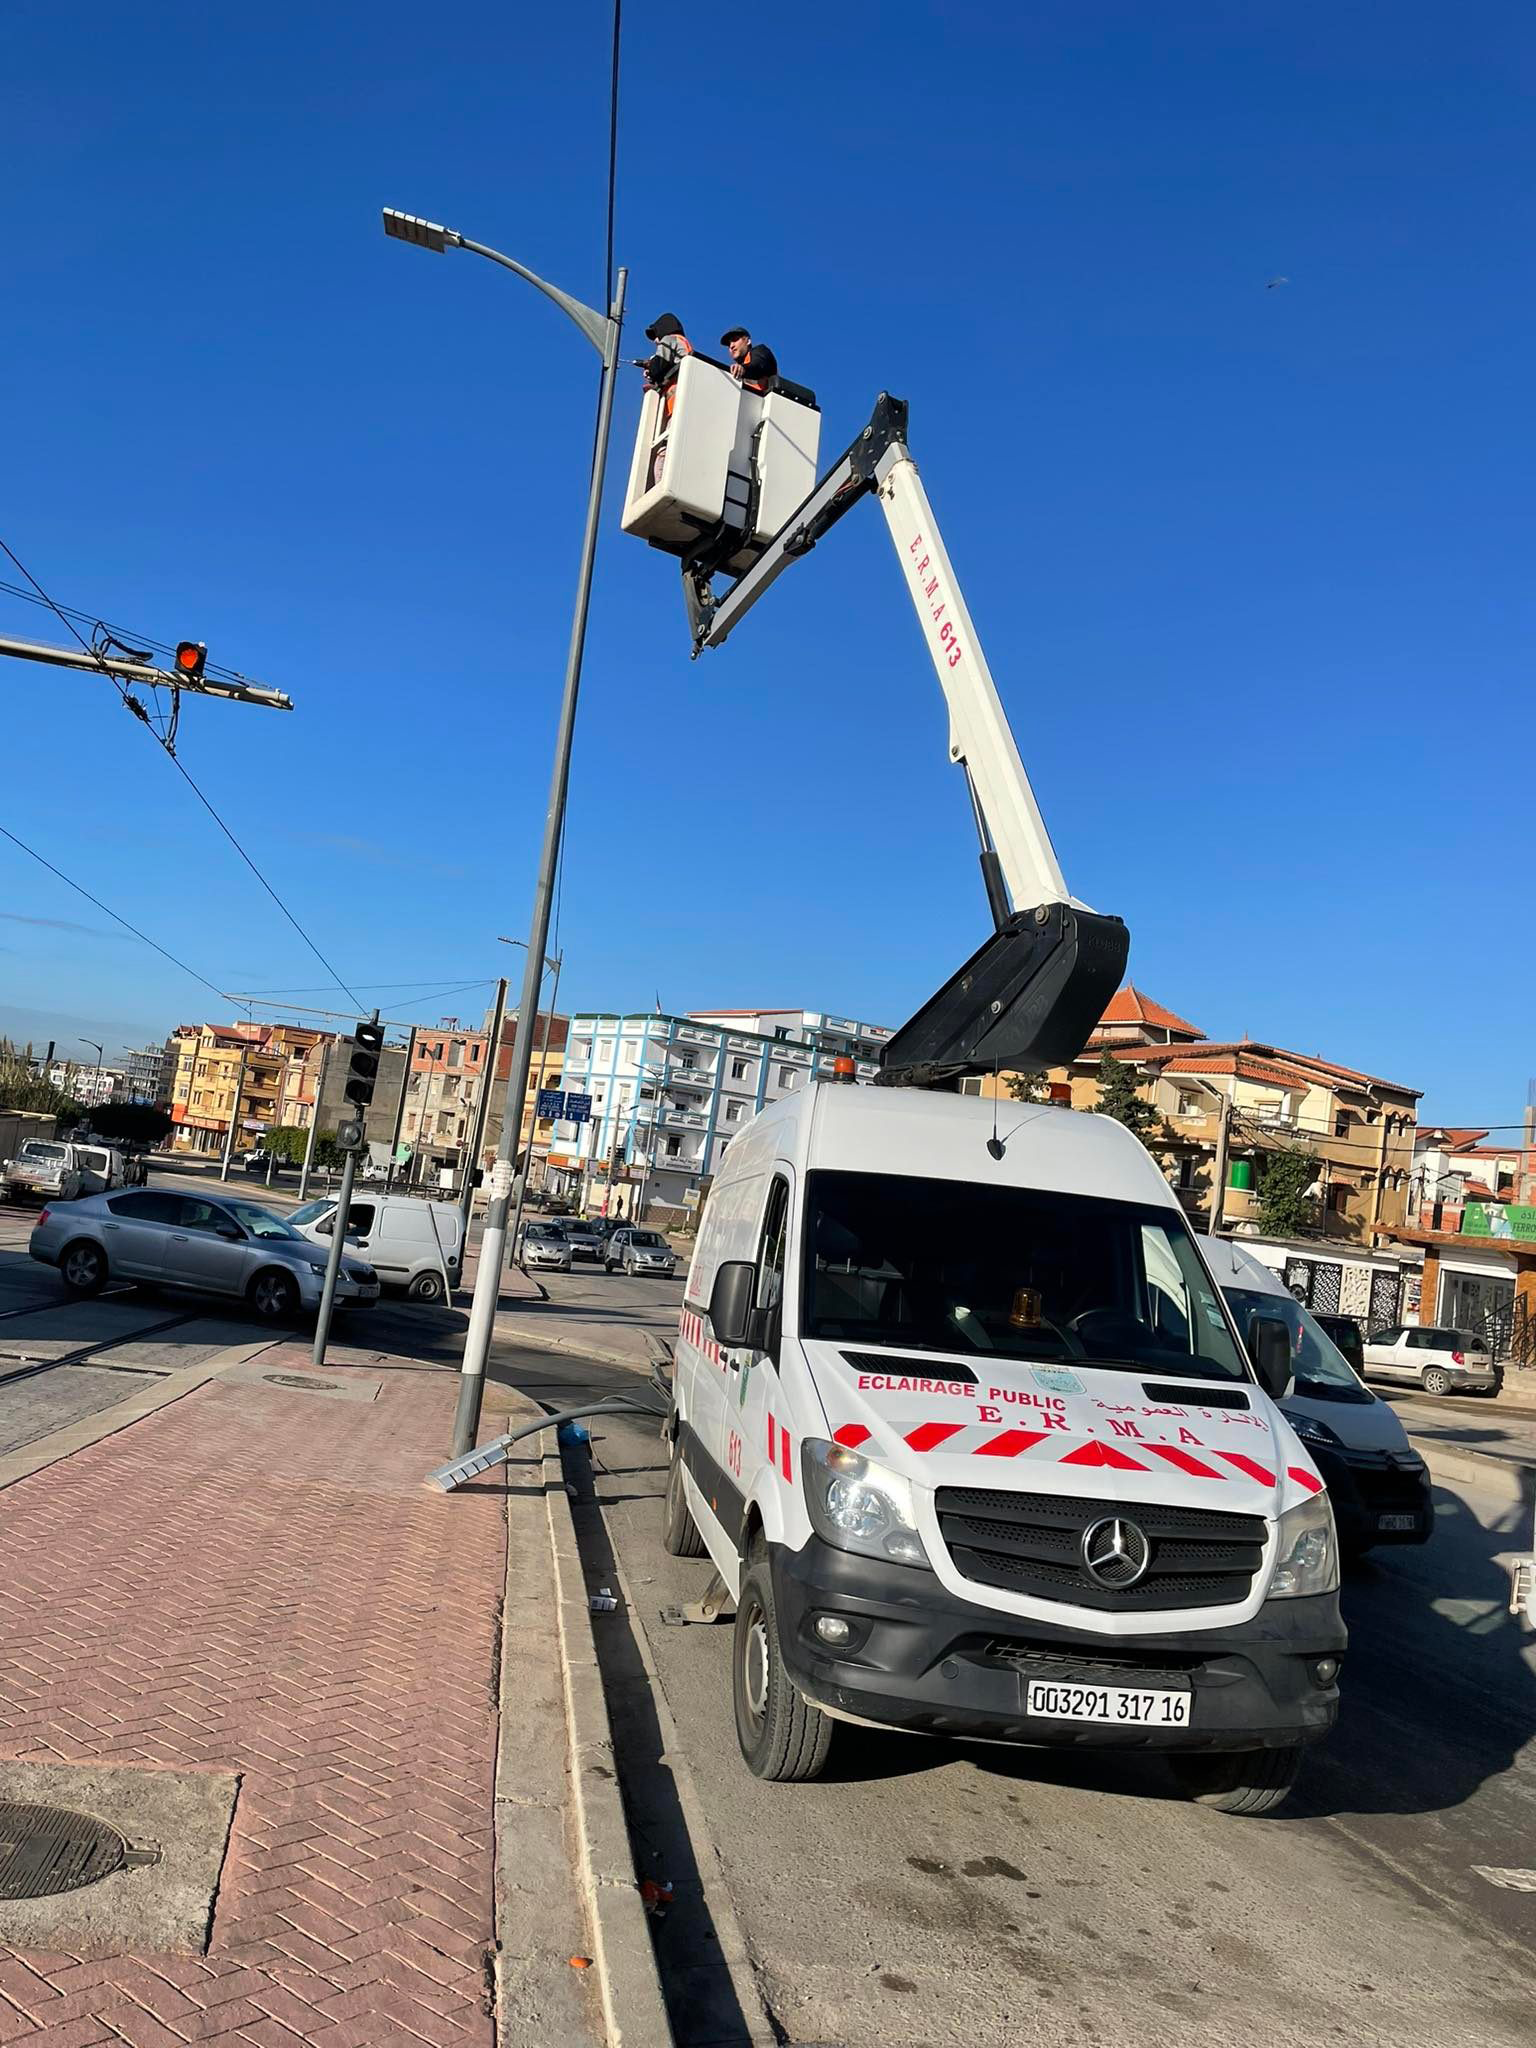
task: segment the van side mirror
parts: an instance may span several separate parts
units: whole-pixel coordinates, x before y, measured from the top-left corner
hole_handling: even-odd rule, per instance
[[[1274,1400],[1282,1399],[1288,1389],[1292,1378],[1291,1340],[1289,1328],[1282,1320],[1256,1313],[1250,1317],[1248,1329],[1248,1346],[1259,1383]]]
[[[710,1297],[708,1316],[715,1342],[730,1348],[742,1347],[752,1342],[754,1321],[753,1296],[756,1276],[754,1264],[747,1261],[727,1261],[717,1269]]]

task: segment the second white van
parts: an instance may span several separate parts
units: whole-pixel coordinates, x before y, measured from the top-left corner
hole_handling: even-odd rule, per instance
[[[445,1303],[458,1279],[462,1254],[462,1225],[458,1209],[452,1203],[370,1191],[351,1198],[346,1237],[346,1250],[365,1256],[383,1285],[404,1289],[411,1299],[427,1303]],[[315,1242],[328,1245],[335,1227],[337,1198],[330,1194],[303,1205],[287,1217],[290,1224]]]

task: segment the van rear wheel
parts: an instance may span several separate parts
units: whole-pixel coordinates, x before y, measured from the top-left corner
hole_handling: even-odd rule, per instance
[[[675,1422],[665,1497],[663,1541],[668,1554],[685,1558],[700,1558],[706,1554],[706,1547],[688,1505],[683,1484],[681,1448]]]
[[[1248,1751],[1172,1754],[1169,1759],[1174,1779],[1186,1798],[1226,1813],[1253,1816],[1269,1813],[1282,1805],[1295,1785],[1304,1753],[1301,1745],[1282,1748]]]
[[[738,1741],[744,1759],[756,1777],[775,1782],[804,1782],[820,1776],[830,1752],[834,1723],[798,1691],[785,1669],[780,1648],[770,1570],[766,1551],[759,1541],[749,1557],[738,1600],[733,1649],[733,1692]]]

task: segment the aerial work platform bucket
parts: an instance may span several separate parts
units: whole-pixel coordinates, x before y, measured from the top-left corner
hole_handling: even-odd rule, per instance
[[[622,518],[623,529],[686,561],[710,548],[720,550],[715,566],[736,575],[748,566],[815,486],[821,418],[811,393],[781,383],[766,393],[752,391],[707,357],[695,353],[682,361],[676,381],[667,391],[645,390]]]

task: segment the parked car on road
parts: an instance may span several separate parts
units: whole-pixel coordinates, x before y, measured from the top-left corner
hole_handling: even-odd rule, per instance
[[[462,1247],[462,1221],[455,1204],[400,1194],[385,1194],[371,1189],[364,1195],[352,1195],[346,1231],[347,1248],[367,1256],[383,1284],[403,1288],[412,1300],[427,1303],[444,1303],[458,1279]],[[288,1221],[310,1241],[328,1247],[335,1225],[338,1198],[328,1194],[304,1205],[292,1213]]]
[[[605,1270],[611,1273],[620,1266],[626,1275],[633,1276],[643,1273],[671,1278],[676,1269],[676,1256],[667,1240],[656,1231],[625,1225],[616,1229],[608,1240],[604,1252]]]
[[[30,1139],[23,1143],[14,1157],[6,1161],[0,1176],[7,1198],[13,1202],[57,1200],[71,1200],[82,1192],[82,1168],[72,1145],[62,1141]]]
[[[1502,1371],[1495,1363],[1481,1338],[1465,1329],[1437,1326],[1414,1327],[1396,1326],[1369,1333],[1364,1342],[1364,1371],[1367,1377],[1417,1384],[1427,1393],[1437,1395],[1465,1392],[1496,1395],[1502,1383]]]
[[[1201,1238],[1201,1248],[1240,1330],[1247,1333],[1252,1317],[1272,1317],[1287,1326],[1292,1360],[1292,1388],[1277,1404],[1312,1457],[1329,1491],[1343,1552],[1356,1558],[1380,1543],[1411,1544],[1426,1542],[1435,1524],[1432,1494],[1425,1460],[1413,1449],[1397,1412],[1367,1388],[1321,1326],[1326,1320],[1354,1320],[1318,1317],[1296,1302],[1277,1274],[1230,1239]]]
[[[1355,1372],[1363,1376],[1364,1353],[1362,1327],[1355,1317],[1346,1315],[1314,1312],[1313,1318]]]
[[[244,1299],[263,1322],[284,1323],[319,1305],[327,1258],[282,1217],[238,1196],[211,1198],[147,1189],[88,1196],[43,1210],[29,1240],[30,1256],[58,1269],[69,1292],[92,1295],[114,1279]],[[336,1305],[364,1305],[377,1300],[380,1285],[371,1265],[344,1257],[336,1294]]]
[[[568,1219],[561,1226],[573,1256],[594,1263],[601,1261],[604,1255],[606,1241],[601,1232],[593,1223]]]
[[[524,1267],[569,1272],[572,1266],[571,1250],[560,1224],[543,1221],[526,1222],[519,1237],[517,1256]]]

